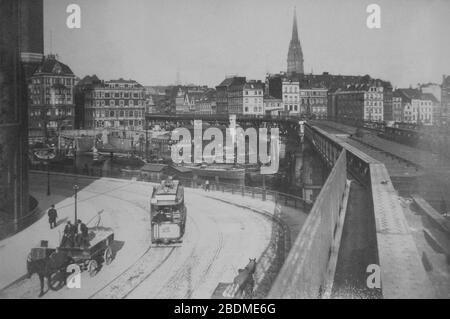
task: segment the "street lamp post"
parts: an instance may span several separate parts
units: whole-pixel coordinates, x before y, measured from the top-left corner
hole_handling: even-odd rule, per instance
[[[50,194],[50,158],[48,154],[47,155],[47,196],[50,196],[51,192]]]
[[[76,223],[78,218],[77,217],[77,192],[79,188],[78,185],[74,185],[74,187],[73,188],[75,193],[74,194],[74,200],[75,198],[74,205],[74,211],[75,215],[74,226]]]

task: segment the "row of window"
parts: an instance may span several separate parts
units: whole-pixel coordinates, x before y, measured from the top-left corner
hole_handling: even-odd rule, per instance
[[[129,98],[131,97],[136,99],[141,98],[139,99],[144,99],[146,94],[142,91],[137,91],[139,92],[133,91],[116,91],[112,92],[106,91],[94,91],[89,95],[93,98],[101,99],[104,98]]]
[[[139,118],[144,116],[144,112],[140,110],[132,111],[133,110],[127,111],[122,110],[118,111],[113,111],[97,110],[95,111],[89,110],[85,112],[87,113],[86,114],[91,116],[100,118],[103,117],[137,117]]]
[[[256,103],[259,104],[263,103],[263,102],[262,98],[252,98],[254,99],[245,98],[244,101],[245,103],[249,103],[250,100],[252,103]]]
[[[72,116],[72,109],[47,109],[46,113],[44,110],[45,115],[50,116]],[[37,117],[41,116],[42,112],[42,110],[31,110],[28,114],[32,117]]]
[[[54,77],[41,77],[37,78],[32,78],[30,83],[38,85],[43,84],[51,85],[56,84],[60,84],[68,86],[71,86],[75,84],[75,80],[74,78]]]
[[[106,83],[106,86],[110,88],[132,88],[139,87],[139,84],[137,83]]]
[[[261,113],[263,112],[263,108],[261,107],[255,107],[257,106],[253,107],[253,113]],[[249,111],[249,107],[245,107],[244,109],[247,114]]]
[[[107,105],[105,100],[94,100],[92,106],[101,107],[109,106],[112,107],[117,106],[124,107],[125,105],[125,100],[109,100],[109,104]],[[137,100],[137,104],[135,100],[128,100],[128,102],[127,107],[142,106],[145,104],[143,100]],[[91,106],[89,102],[85,104],[87,105],[85,106]]]
[[[263,91],[261,90],[262,91],[258,90],[250,91],[246,90],[244,93],[244,95],[252,95],[252,94],[249,94],[253,92],[253,94],[254,95],[263,95]]]
[[[69,96],[67,99],[61,98],[51,99],[53,98],[47,97],[45,100],[45,104],[48,105],[57,105],[68,104],[72,104],[72,100]],[[31,104],[34,105],[39,105],[43,104],[40,98],[31,98]]]
[[[284,101],[292,101],[296,102],[299,101],[303,104],[327,104],[327,99],[325,98],[298,98],[298,96],[290,96],[286,95],[283,97],[285,97]]]
[[[132,129],[137,128],[142,128],[142,123],[144,123],[140,120],[128,120],[112,121],[104,120],[106,121],[100,120],[102,121],[87,121],[86,123],[87,127],[103,128],[108,127],[124,127]]]

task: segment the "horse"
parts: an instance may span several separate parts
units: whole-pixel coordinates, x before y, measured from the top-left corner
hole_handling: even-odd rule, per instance
[[[249,262],[244,269],[238,269],[238,275],[234,278],[233,282],[233,286],[237,288],[236,296],[240,296],[244,298],[251,295],[253,291],[254,284],[254,280],[253,275],[256,270],[256,258],[249,258]]]
[[[45,279],[47,279],[48,287],[53,290],[57,290],[61,288],[65,283],[66,279],[66,268],[71,262],[71,258],[67,254],[62,252],[56,251],[48,257],[43,258],[34,260],[29,256],[27,260],[27,277],[30,278],[35,273],[39,276],[40,284],[40,292],[39,297],[42,297],[44,294],[44,285]],[[58,277],[51,277],[55,275]]]

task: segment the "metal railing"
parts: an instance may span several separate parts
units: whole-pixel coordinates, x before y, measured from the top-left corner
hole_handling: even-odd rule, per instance
[[[146,120],[191,120],[220,121],[224,121],[229,122],[230,114],[194,114],[190,113],[184,114],[170,114],[150,113],[146,113]],[[236,121],[243,121],[247,120],[250,121],[254,120],[265,121],[292,121],[297,123],[301,120],[307,120],[308,117],[304,115],[292,115],[294,114],[286,115],[254,115],[240,114],[236,114]]]
[[[210,190],[239,195],[257,199],[264,201],[268,200],[288,207],[300,209],[308,213],[314,203],[301,197],[268,189],[256,187],[240,185],[236,184],[211,181],[209,188]],[[91,167],[87,169],[77,169],[72,166],[62,165],[51,165],[51,172],[71,174],[76,174],[98,178],[104,177],[124,179],[130,180],[133,179],[146,182],[159,183],[170,175],[164,174],[160,174],[142,175],[139,170],[130,170],[126,171],[122,169],[115,168],[106,170],[99,168]],[[204,181],[200,179],[176,177],[185,187],[196,188],[204,188]],[[47,171],[47,166],[43,164],[31,165],[29,169],[41,171]]]

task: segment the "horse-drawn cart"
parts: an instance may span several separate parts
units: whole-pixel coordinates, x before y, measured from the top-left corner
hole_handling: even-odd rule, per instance
[[[43,286],[44,278],[47,277],[49,289],[58,290],[65,284],[68,274],[67,269],[69,265],[78,265],[81,271],[87,270],[91,277],[96,275],[102,263],[109,265],[113,259],[113,251],[112,246],[114,239],[114,232],[109,228],[99,227],[89,228],[89,244],[81,247],[76,247],[61,246],[57,248],[48,248],[44,241],[44,246],[41,241],[41,247],[32,248],[27,259],[27,270],[30,277],[34,272],[39,275],[41,282],[41,296],[43,293]]]
[[[108,265],[112,262],[113,256],[112,244],[114,240],[114,233],[109,229],[99,227],[93,228],[90,229],[89,235],[90,239],[93,236],[88,247],[59,247],[58,252],[64,254],[70,258],[72,264],[76,264],[80,267],[81,271],[87,270],[91,277],[96,275],[102,262]]]

